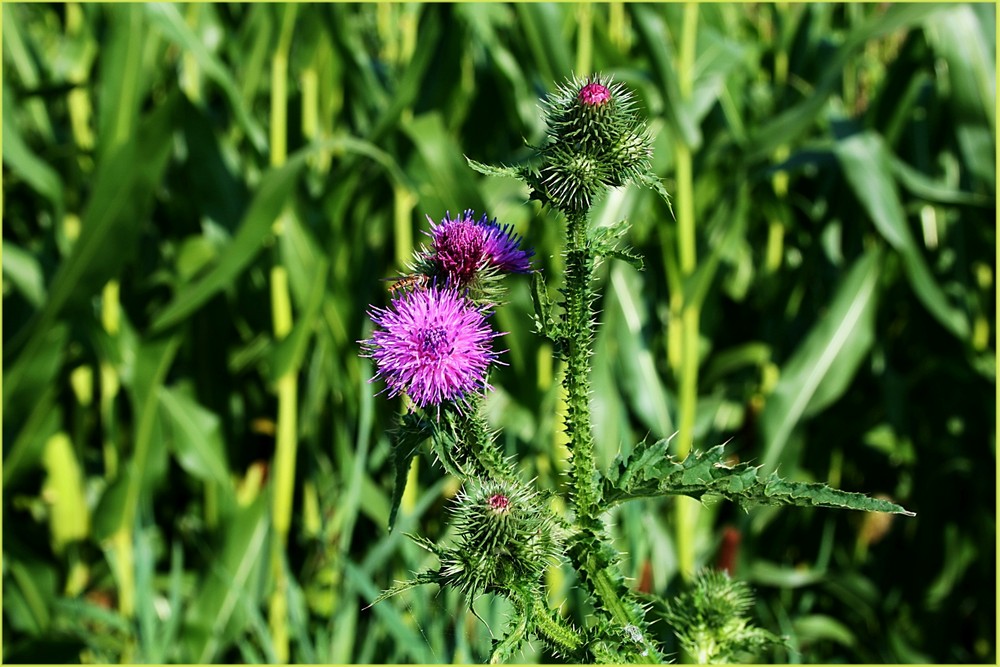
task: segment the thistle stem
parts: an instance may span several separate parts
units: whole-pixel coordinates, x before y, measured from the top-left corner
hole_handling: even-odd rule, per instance
[[[586,213],[573,213],[568,216],[568,241],[566,253],[565,307],[563,328],[566,366],[563,382],[566,392],[567,411],[565,429],[570,441],[573,500],[579,525],[589,527],[597,525],[597,501],[599,496],[589,402],[591,389],[589,376],[594,324],[590,305],[591,301],[590,281],[594,262],[594,254],[587,241],[586,228]]]
[[[593,353],[594,315],[591,306],[593,299],[591,281],[596,253],[587,238],[587,212],[575,212],[568,215],[563,324],[563,347],[566,369],[563,382],[567,397],[565,427],[569,440],[571,455],[572,500],[576,513],[575,523],[579,529],[570,552],[575,568],[590,582],[599,607],[610,616],[612,623],[618,627],[645,627],[639,608],[627,589],[617,583],[608,571],[615,566],[613,555],[595,550],[595,544],[608,543],[609,539],[600,520],[600,484],[595,458],[590,409],[590,359]],[[659,657],[655,648],[647,642],[646,651],[640,656],[643,660],[654,661]]]

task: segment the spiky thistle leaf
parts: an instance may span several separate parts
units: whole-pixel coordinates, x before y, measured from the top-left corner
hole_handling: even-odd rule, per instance
[[[685,495],[698,499],[715,496],[736,502],[745,509],[759,505],[788,505],[824,507],[914,515],[895,503],[861,494],[834,489],[824,484],[788,481],[774,473],[764,476],[758,467],[743,463],[731,465],[724,460],[724,445],[719,445],[704,452],[694,451],[681,462],[666,453],[667,442],[662,440],[650,445],[642,443],[629,455],[616,457],[604,482],[603,497],[606,504],[612,504],[633,498],[663,495]]]

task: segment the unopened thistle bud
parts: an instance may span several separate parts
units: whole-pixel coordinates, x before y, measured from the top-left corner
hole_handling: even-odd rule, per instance
[[[442,574],[471,596],[491,591],[502,592],[515,584],[537,582],[558,552],[557,529],[537,493],[520,483],[505,481],[470,481],[456,499],[453,524],[459,537],[458,543],[442,563]]]
[[[784,642],[780,638],[767,631],[752,625],[746,615],[753,602],[753,595],[748,585],[744,582],[730,578],[726,572],[704,571],[698,574],[690,591],[681,594],[666,605],[665,618],[673,626],[680,644],[699,664],[744,661],[747,654],[754,655],[769,645]]]
[[[616,187],[633,181],[649,171],[649,157],[651,153],[651,138],[636,110],[633,96],[621,83],[613,83],[608,77],[596,76],[585,80],[573,79],[561,85],[555,93],[545,101],[544,108],[549,131],[549,141],[542,154],[545,160],[541,170],[546,199],[564,211],[579,211],[589,207],[593,199],[610,187]]]

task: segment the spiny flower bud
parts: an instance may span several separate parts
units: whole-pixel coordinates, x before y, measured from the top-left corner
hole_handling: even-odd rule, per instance
[[[535,583],[558,553],[557,529],[537,493],[520,483],[508,481],[470,481],[457,497],[453,512],[453,525],[459,537],[457,548],[449,550],[442,563],[442,574],[467,593],[473,596],[493,590],[503,591],[516,583]]]
[[[607,184],[616,187],[635,180],[650,169],[650,159],[652,154],[651,139],[646,129],[623,134],[618,140],[610,153],[610,157],[613,162],[612,167],[608,170],[611,176]]]
[[[570,210],[582,210],[589,207],[593,199],[601,193],[607,184],[608,175],[603,162],[598,158],[583,152],[568,150],[561,151],[553,150],[551,162],[542,169],[544,187],[549,199]]]
[[[651,139],[635,107],[634,97],[623,85],[603,76],[594,76],[583,80],[575,78],[559,86],[556,92],[543,103],[549,131],[549,143],[542,151],[544,160],[541,170],[546,199],[565,211],[579,211],[590,207],[593,200],[609,187],[616,187],[638,179],[649,171],[649,159],[651,152]]]
[[[745,659],[745,654],[755,654],[770,644],[781,643],[782,639],[749,623],[746,614],[753,603],[753,595],[748,585],[742,581],[731,579],[727,573],[716,571],[702,571],[697,576],[691,589],[668,602],[664,611],[665,618],[673,626],[680,644],[699,664],[726,662],[737,662]]]

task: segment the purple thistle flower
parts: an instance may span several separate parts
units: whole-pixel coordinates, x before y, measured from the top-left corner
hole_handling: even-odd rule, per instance
[[[451,279],[453,284],[464,285],[471,281],[481,269],[490,267],[507,272],[525,273],[531,270],[530,259],[534,252],[519,249],[520,239],[514,234],[511,225],[499,225],[495,219],[490,222],[485,214],[479,221],[474,221],[472,210],[466,210],[462,216],[452,220],[449,212],[438,225],[428,217],[431,224],[432,255],[440,270]]]
[[[405,391],[417,406],[437,405],[447,400],[459,400],[471,391],[490,388],[485,379],[487,368],[499,355],[491,350],[490,342],[497,335],[487,323],[486,313],[472,305],[453,287],[434,287],[410,291],[393,300],[387,308],[373,308],[368,315],[378,327],[370,339],[361,341],[365,355],[376,362],[376,376],[384,380],[390,397]]]

